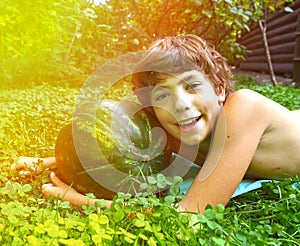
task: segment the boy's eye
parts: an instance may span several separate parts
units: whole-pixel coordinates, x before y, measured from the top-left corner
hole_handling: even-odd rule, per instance
[[[187,85],[187,90],[191,90],[190,89],[192,90],[197,89],[200,85],[201,87],[201,82],[197,81],[190,83]]]
[[[155,101],[160,101],[168,97],[168,93],[162,93],[160,94],[155,96]]]

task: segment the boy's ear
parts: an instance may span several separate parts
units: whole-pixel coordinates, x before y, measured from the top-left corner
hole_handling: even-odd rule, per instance
[[[218,98],[220,103],[223,103],[225,101],[226,97],[226,85],[223,79],[222,82],[222,83],[217,89]]]

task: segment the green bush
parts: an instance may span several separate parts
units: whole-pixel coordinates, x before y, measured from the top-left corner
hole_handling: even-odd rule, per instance
[[[254,80],[249,77],[243,76],[240,76],[236,77],[237,82],[236,86],[237,91],[238,89],[247,88],[255,91],[269,98],[282,105],[290,110],[295,110],[300,109],[300,99],[299,101],[300,93],[300,88],[295,88],[293,83],[287,86],[280,84],[274,86],[271,84],[263,84],[263,85]]]

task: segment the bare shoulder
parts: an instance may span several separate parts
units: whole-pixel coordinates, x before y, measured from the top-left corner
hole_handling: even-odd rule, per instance
[[[258,116],[267,117],[273,117],[274,113],[281,114],[285,114],[289,112],[289,110],[276,102],[254,91],[247,89],[241,89],[231,94],[227,99],[225,104],[225,108],[230,111],[242,111],[242,113],[247,113],[248,115],[252,113],[256,115],[256,119]]]
[[[252,106],[250,105],[256,106],[256,104],[261,104],[266,98],[262,95],[254,91],[247,89],[241,89],[237,91],[236,91],[228,96],[228,97],[225,103],[226,107],[231,106],[229,107],[238,106],[243,107],[248,106]]]
[[[249,96],[258,95],[262,95],[252,90],[248,89],[240,89],[238,90],[233,92],[231,95],[232,97],[232,95],[237,96]]]
[[[248,104],[265,103],[275,103],[275,102],[268,98],[252,90],[248,89],[241,89],[237,91],[236,91],[230,95],[229,96],[227,100],[229,101],[240,102]]]
[[[259,132],[264,135],[267,132],[277,132],[281,129],[295,128],[295,124],[296,120],[291,111],[274,101],[254,91],[247,89],[242,89],[235,92],[228,97],[225,103],[224,107],[224,111],[226,118],[226,122],[231,129],[233,134],[241,134],[247,132],[253,134]]]
[[[263,111],[267,111],[268,106],[266,104],[270,104],[269,100],[260,94],[254,91],[247,89],[242,89],[235,92],[228,96],[224,105],[224,112],[226,113],[226,117],[230,117],[230,119],[236,119],[240,121],[243,118],[248,121],[248,120],[253,119],[253,117],[257,118],[257,116],[264,115],[265,115]]]

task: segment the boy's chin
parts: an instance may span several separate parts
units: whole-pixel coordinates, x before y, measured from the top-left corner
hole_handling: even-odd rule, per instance
[[[182,138],[178,140],[180,141],[184,144],[190,146],[197,146],[195,147],[199,146],[200,142],[201,143],[199,139],[186,139]]]

